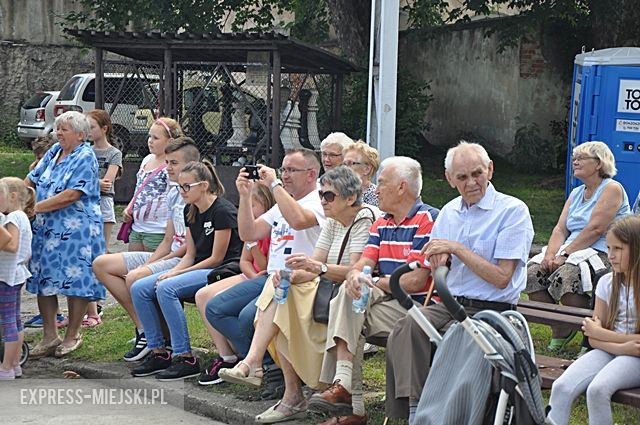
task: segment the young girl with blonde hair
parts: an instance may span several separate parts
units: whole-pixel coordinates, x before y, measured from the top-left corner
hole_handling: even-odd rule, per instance
[[[578,396],[586,391],[589,425],[602,425],[613,424],[610,402],[612,396],[617,390],[640,387],[640,322],[637,317],[640,306],[640,216],[626,216],[612,224],[606,236],[608,255],[613,271],[600,279],[595,290],[596,299],[593,317],[584,320],[582,329],[594,349],[583,355],[570,366],[553,385],[549,404],[551,409],[548,417],[557,425],[568,424],[572,403]]]
[[[4,357],[0,366],[0,380],[10,380],[21,376],[22,372],[19,361],[24,335],[23,328],[20,317],[20,309],[21,289],[26,280],[31,276],[27,266],[31,253],[32,234],[29,217],[34,215],[35,191],[27,186],[22,180],[14,177],[0,178],[0,215],[5,215],[4,220],[0,225],[0,324],[2,328],[2,335],[5,346]]]

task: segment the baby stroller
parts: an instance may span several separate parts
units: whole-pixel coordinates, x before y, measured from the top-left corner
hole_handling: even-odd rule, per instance
[[[487,310],[479,312],[472,318],[468,317],[464,309],[451,295],[446,285],[447,267],[440,267],[435,271],[434,280],[439,297],[457,322],[442,337],[399,285],[400,276],[421,266],[418,261],[400,267],[391,275],[390,284],[393,295],[437,347],[430,371],[422,392],[413,423],[421,425],[468,424],[513,424],[522,425],[546,423],[538,369],[535,364],[534,349],[526,320],[521,314],[515,311],[498,312]]]
[[[24,365],[28,359],[29,355],[29,347],[25,340],[22,345],[22,352],[19,361],[20,366]],[[4,342],[2,341],[1,334],[1,329],[0,332],[0,362],[4,357]]]

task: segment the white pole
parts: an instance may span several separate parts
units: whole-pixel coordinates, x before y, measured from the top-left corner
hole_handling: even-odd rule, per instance
[[[375,129],[375,146],[379,152],[381,160],[395,155],[395,131],[396,109],[398,40],[399,18],[399,0],[382,0],[380,4],[380,27],[377,33],[377,41],[376,46],[379,52],[378,78],[373,78],[373,87],[375,107],[375,118],[368,123],[368,127]],[[375,62],[369,66],[375,66]]]
[[[367,126],[366,141],[371,146],[376,146],[375,140],[372,140],[372,130],[371,126],[372,120],[373,96],[373,84],[375,60],[376,38],[376,19],[377,13],[376,0],[371,0],[370,32],[370,41],[369,62],[368,85],[367,114]]]

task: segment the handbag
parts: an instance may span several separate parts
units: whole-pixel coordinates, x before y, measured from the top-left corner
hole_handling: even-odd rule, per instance
[[[127,207],[127,210],[131,211],[129,207],[133,205],[137,197],[141,192],[142,190],[151,179],[161,171],[166,168],[166,163],[157,167],[141,184],[136,191],[129,204]],[[121,241],[125,243],[129,243],[129,236],[132,230],[133,222],[133,217],[130,222],[122,223],[117,235],[116,239]]]
[[[213,270],[207,275],[207,284],[213,284],[232,276],[235,276],[241,273],[239,261],[239,258],[232,258],[221,264]]]
[[[320,277],[313,305],[313,320],[319,323],[328,324],[329,316],[330,301],[336,296],[339,290],[340,283],[326,278]],[[342,242],[336,264],[340,264],[353,226],[360,221],[365,220],[369,220],[373,223],[375,219],[375,215],[371,209],[367,207],[363,207],[368,209],[372,213],[371,217],[361,217],[353,222],[346,232]]]

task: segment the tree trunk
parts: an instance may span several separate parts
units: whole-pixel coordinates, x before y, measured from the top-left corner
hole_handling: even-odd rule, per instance
[[[368,49],[369,32],[371,8],[371,0],[326,0],[329,12],[330,21],[336,33],[337,41],[342,53],[355,63],[360,64],[366,63],[368,59],[367,53]]]

